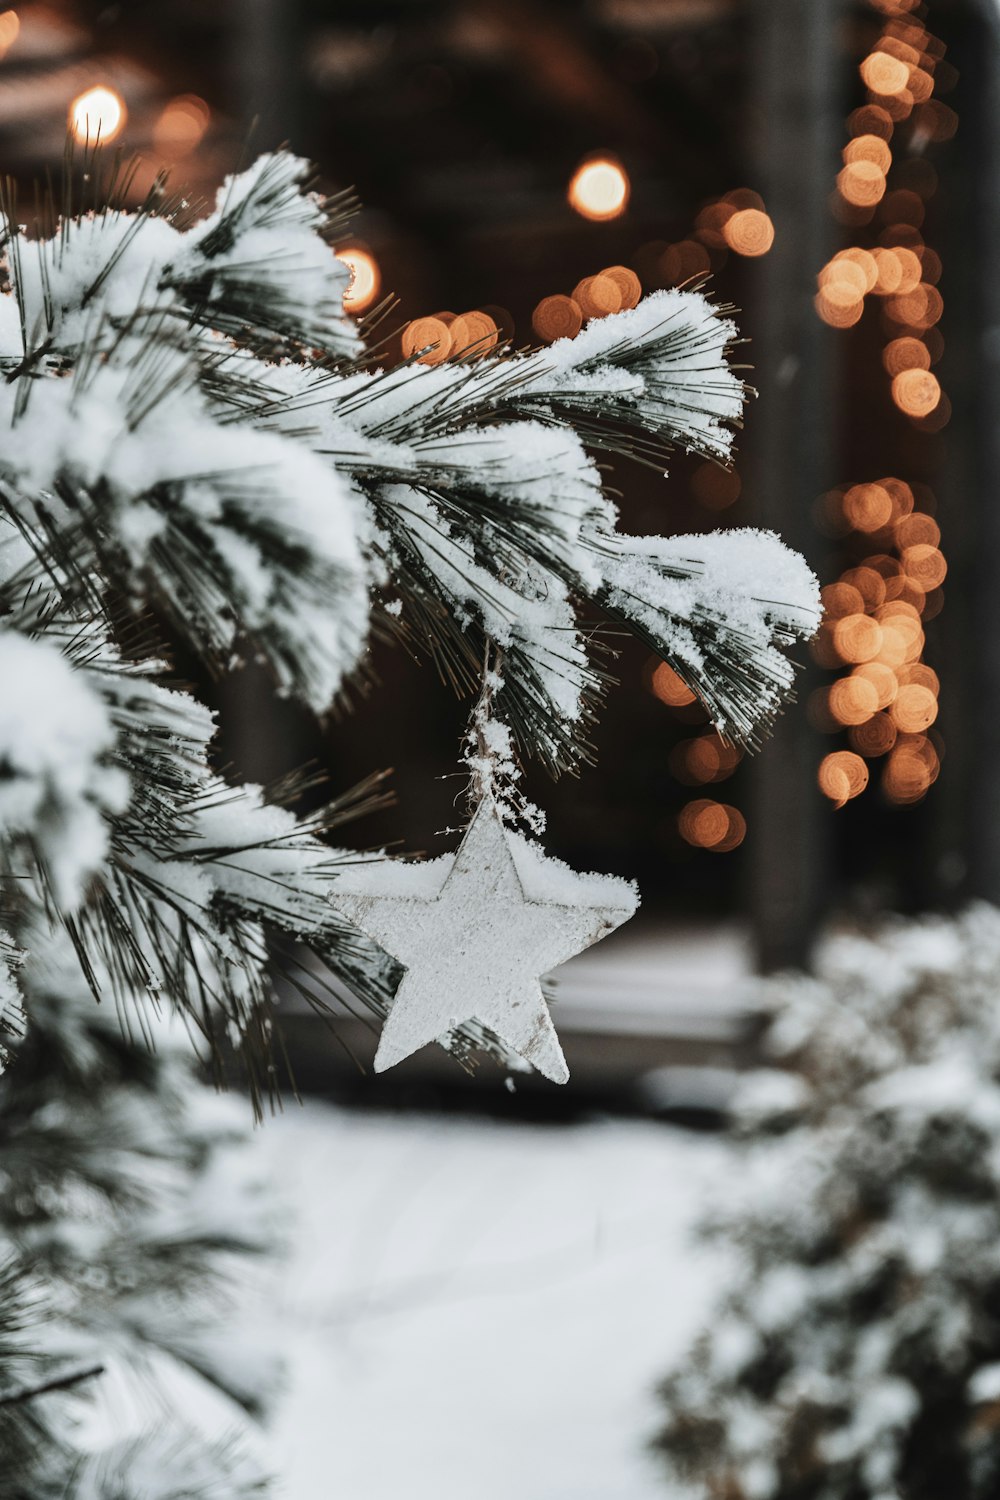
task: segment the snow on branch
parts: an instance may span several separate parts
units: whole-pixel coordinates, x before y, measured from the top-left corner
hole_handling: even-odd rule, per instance
[[[32,851],[57,902],[73,907],[81,901],[86,882],[105,865],[110,837],[109,819],[123,810],[128,796],[127,778],[109,762],[116,736],[105,704],[53,645],[10,630],[0,630],[0,680],[4,684],[0,714],[0,825],[6,845]]]
[[[603,558],[605,586],[601,597],[606,609],[631,623],[656,651],[665,658],[700,697],[719,731],[741,745],[754,744],[791,690],[795,668],[780,648],[814,633],[821,615],[818,583],[802,559],[773,534],[749,529],[734,529],[723,533],[669,538],[623,538],[621,551]]]
[[[333,355],[351,357],[361,352],[356,324],[344,314],[343,299],[351,274],[327,244],[329,210],[319,198],[305,191],[314,175],[308,163],[287,153],[263,154],[249,170],[226,178],[217,196],[215,211],[184,236],[178,254],[161,270],[158,286],[178,291],[201,322],[239,337],[248,329],[299,340]]]
[[[122,334],[105,359],[80,361],[69,379],[33,381],[20,409],[17,386],[0,387],[0,423],[5,413],[10,427],[0,454],[0,507],[20,530],[33,534],[36,552],[57,557],[71,576],[99,570],[126,599],[154,598],[215,670],[226,668],[241,637],[251,639],[282,689],[296,693],[322,712],[359,656],[368,624],[368,582],[360,548],[361,519],[349,489],[334,470],[303,445],[274,434],[219,423],[197,384],[198,371],[190,348],[143,319],[140,328]]]
[[[633,309],[592,321],[576,338],[560,340],[530,357],[534,369],[508,396],[510,408],[569,422],[584,434],[588,443],[657,463],[671,445],[723,461],[731,455],[734,426],[740,423],[746,389],[727,361],[739,334],[735,324],[718,312],[700,291],[662,290],[648,296]]]
[[[170,687],[149,610],[217,673],[248,655],[265,663],[277,687],[323,713],[364,658],[373,599],[408,646],[422,648],[461,692],[478,688],[487,639],[504,650],[498,708],[523,755],[535,755],[554,773],[580,766],[608,676],[596,624],[602,615],[635,630],[699,692],[723,733],[752,744],[792,685],[784,648],[814,628],[817,590],[804,564],[772,537],[748,531],[700,539],[623,536],[594,453],[625,455],[662,467],[673,446],[726,462],[746,391],[731,363],[736,325],[699,292],[661,292],[544,350],[372,371],[341,302],[348,275],[330,247],[344,205],[314,196],[304,162],[278,152],[226,180],[210,213],[199,223],[158,184],[138,213],[91,195],[66,215],[23,232],[9,203],[0,236],[5,257],[0,292],[0,603],[12,655],[30,653],[51,690],[36,724],[9,710],[12,777],[0,790],[10,804],[0,848],[8,870],[29,846],[34,902],[67,929],[88,982],[109,985],[125,1006],[147,988],[166,990],[207,1037],[229,1027],[239,1046],[267,1048],[268,931],[313,947],[378,1014],[392,988],[381,960],[330,923],[327,888],[338,863],[326,823],[298,823],[256,788],[230,789],[210,769],[211,715]]]

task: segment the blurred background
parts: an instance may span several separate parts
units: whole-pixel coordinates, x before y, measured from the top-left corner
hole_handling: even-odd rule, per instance
[[[495,1493],[630,1499],[662,1492],[638,1458],[641,1396],[698,1292],[660,1251],[685,1220],[688,1188],[711,1170],[718,1144],[639,1122],[593,1127],[594,1112],[712,1124],[724,1114],[732,1077],[754,1054],[753,974],[804,963],[822,927],[1000,897],[1000,432],[998,22],[991,0],[536,0],[54,0],[0,11],[0,161],[25,195],[60,162],[68,124],[138,153],[137,202],[165,168],[197,203],[252,154],[283,142],[316,162],[324,191],[354,187],[362,205],[341,255],[355,268],[350,310],[362,318],[392,295],[379,327],[391,360],[436,337],[439,358],[477,338],[542,345],[659,287],[707,282],[714,299],[737,306],[753,399],[731,473],[678,452],[667,477],[623,463],[614,475],[626,530],[672,533],[767,525],[808,556],[824,584],[825,625],[802,661],[797,698],[758,757],[727,748],[668,670],[624,638],[592,770],[556,785],[529,769],[529,792],[548,812],[547,847],[576,866],[635,876],[645,901],[637,922],[562,972],[556,1016],[575,1081],[562,1093],[483,1074],[470,1084],[435,1048],[378,1081],[353,1063],[371,1058],[376,1038],[345,1012],[335,1037],[290,1005],[285,1027],[299,1084],[336,1100],[339,1110],[280,1124],[262,1150],[296,1152],[303,1189],[350,1154],[352,1176],[338,1185],[345,1226],[361,1215],[369,1238],[341,1234],[323,1280],[336,1323],[290,1405],[286,1431],[303,1486],[325,1473],[302,1434],[321,1420],[303,1393],[332,1380],[355,1432],[365,1400],[398,1399],[409,1460],[434,1438],[434,1400],[468,1401],[469,1452],[424,1457],[442,1484],[410,1493],[451,1495],[489,1420],[514,1424],[524,1469],[499,1467]],[[357,831],[358,842],[440,853],[455,817],[453,769],[466,710],[426,667],[379,647],[380,690],[322,727],[273,699],[249,670],[217,689],[226,757],[254,781],[316,759],[341,787],[390,766],[399,804]],[[599,1302],[607,1324],[572,1356],[590,1371],[581,1410],[597,1448],[561,1473],[555,1465],[558,1370],[544,1353]],[[468,1253],[457,1271],[428,1226],[453,1212],[454,1175],[474,1152],[493,1164],[495,1192],[463,1213]],[[508,1337],[532,1371],[516,1398],[504,1378],[476,1402],[459,1394],[470,1321],[481,1314],[478,1334],[504,1363]],[[372,1500],[396,1492],[392,1456],[344,1439],[340,1493]],[[565,1244],[592,1245],[571,1291],[543,1296]],[[398,1309],[399,1337],[355,1326],[370,1307]],[[644,1249],[619,1256],[616,1238],[636,1216]],[[344,1110],[423,1111],[419,1127]],[[436,1392],[413,1393],[436,1338]],[[649,1323],[666,1264],[677,1286]],[[419,1328],[429,1294],[453,1310]],[[577,1122],[571,1135],[539,1135],[540,1123]]]

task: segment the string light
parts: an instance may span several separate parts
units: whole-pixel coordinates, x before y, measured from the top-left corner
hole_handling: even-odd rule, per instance
[[[825,615],[812,652],[818,661],[841,675],[809,698],[808,717],[825,733],[845,731],[851,748],[824,756],[818,772],[821,789],[839,807],[868,785],[867,760],[882,759],[881,789],[890,804],[907,805],[920,801],[939,774],[943,745],[935,730],[940,684],[936,673],[923,660],[925,623],[941,610],[947,567],[931,495],[894,477],[830,490],[819,503],[819,522],[832,536],[871,537],[879,550],[844,571],[821,591]],[[844,223],[879,223],[871,250],[852,247],[835,255],[817,274],[816,313],[832,327],[849,328],[859,322],[868,297],[879,299],[885,342],[881,357],[894,407],[916,427],[935,432],[947,423],[951,406],[933,370],[945,347],[937,326],[945,307],[940,293],[941,259],[920,235],[927,204],[937,187],[937,173],[922,154],[928,141],[949,139],[958,117],[933,96],[945,49],[911,14],[919,0],[869,0],[885,18],[881,34],[859,66],[869,99],[851,114],[832,210]],[[891,145],[898,122],[913,117],[906,154],[901,158]]]

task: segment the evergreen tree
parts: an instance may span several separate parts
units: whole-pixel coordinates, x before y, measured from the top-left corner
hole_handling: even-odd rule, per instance
[[[299,957],[309,949],[378,1017],[387,1015],[399,969],[331,906],[335,877],[353,861],[330,834],[381,797],[379,777],[301,820],[290,809],[301,782],[268,789],[227,783],[212,762],[213,715],[171,676],[175,649],[217,674],[250,657],[266,666],[277,689],[323,714],[365,680],[368,639],[389,636],[430,657],[460,692],[478,690],[491,642],[504,665],[489,681],[498,734],[557,774],[590,761],[588,733],[610,674],[595,616],[628,624],[698,692],[722,733],[754,744],[791,686],[793,670],[782,649],[817,623],[816,580],[774,536],[751,531],[671,539],[623,535],[594,454],[626,455],[661,468],[674,445],[726,462],[745,391],[727,359],[737,330],[699,291],[662,292],[541,352],[467,349],[449,363],[388,368],[342,309],[348,271],[332,252],[351,203],[317,196],[305,163],[274,153],[224,183],[213,210],[200,214],[157,182],[141,209],[127,212],[128,169],[97,154],[67,169],[58,203],[44,204],[26,228],[10,195],[3,208],[0,307],[0,843],[8,959],[0,992],[11,1053],[0,1111],[7,1177],[0,1389],[0,1469],[17,1497],[249,1495],[260,1475],[167,1430],[154,1451],[135,1446],[83,1463],[60,1413],[100,1380],[86,1369],[153,1348],[189,1363],[245,1404],[258,1402],[262,1381],[212,1356],[193,1323],[182,1344],[159,1313],[170,1299],[202,1292],[205,1263],[238,1248],[222,1221],[194,1215],[165,1242],[161,1190],[179,1214],[208,1153],[172,1055],[147,1055],[153,1015],[170,1010],[221,1074],[225,1048],[241,1055],[258,1109],[274,1089],[273,954],[318,1006],[323,1001]],[[463,1062],[482,1050],[507,1063],[504,1044],[473,1021],[444,1040]],[[69,1385],[32,1396],[49,1378]]]
[[[673,1476],[714,1500],[992,1500],[1000,1489],[1000,1022],[996,1000],[1000,957],[1000,912],[979,906],[957,920],[899,921],[872,937],[838,936],[822,950],[815,978],[780,978],[767,986],[765,1052],[773,1067],[750,1076],[738,1101],[739,1183],[705,1227],[737,1256],[737,1268],[699,1341],[662,1386],[667,1419],[657,1443]]]

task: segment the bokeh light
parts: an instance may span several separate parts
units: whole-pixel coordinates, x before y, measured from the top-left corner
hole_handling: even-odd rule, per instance
[[[598,275],[615,283],[619,293],[619,306],[621,310],[630,310],[637,306],[642,294],[642,284],[637,274],[631,268],[621,265],[613,265],[603,269]]]
[[[600,273],[582,279],[573,290],[573,300],[577,303],[586,319],[599,318],[620,310],[621,306],[621,291],[616,280],[610,276]]]
[[[594,157],[581,164],[572,177],[567,192],[568,203],[584,218],[596,221],[608,220],[620,216],[626,209],[630,193],[629,177],[621,163],[611,157]]]
[[[868,767],[862,757],[851,751],[835,751],[824,756],[818,769],[817,778],[820,789],[837,807],[842,806],[865,790],[869,781]]]
[[[724,241],[728,248],[745,257],[758,257],[767,253],[774,243],[775,233],[773,222],[764,210],[753,208],[744,208],[736,210],[726,221],[723,228]]]
[[[160,113],[153,127],[153,140],[156,150],[162,155],[170,157],[181,157],[195,150],[203,140],[211,119],[209,107],[201,97],[191,94],[184,94],[171,99]]]
[[[847,203],[857,207],[872,207],[882,199],[886,190],[886,180],[884,172],[875,162],[867,159],[860,159],[847,163],[837,175],[837,186],[840,193]]]
[[[345,310],[350,313],[362,313],[375,301],[381,286],[381,276],[378,264],[370,252],[359,247],[347,247],[337,251],[337,258],[351,271],[351,282],[344,294],[343,302]]]
[[[123,97],[110,86],[98,85],[88,89],[75,98],[69,109],[69,127],[76,141],[82,144],[106,143],[116,138],[122,131],[127,120],[127,110]]]
[[[482,309],[475,309],[460,315],[452,321],[448,330],[451,342],[451,354],[465,358],[474,358],[487,353],[499,344],[500,334],[495,318]]]
[[[682,707],[695,701],[696,695],[683,681],[677,673],[665,662],[661,662],[652,674],[650,685],[654,695],[667,705],[673,707]]]
[[[880,135],[864,133],[853,137],[843,149],[842,155],[845,165],[858,161],[870,161],[875,163],[883,174],[888,173],[893,158],[887,139]]]
[[[14,44],[20,32],[20,18],[15,10],[6,10],[0,13],[0,59],[4,56]]]
[[[941,387],[936,377],[929,369],[912,368],[903,370],[893,377],[891,389],[893,400],[900,410],[913,417],[926,417],[937,407],[941,399]]]
[[[708,799],[697,799],[685,805],[679,814],[678,825],[682,837],[691,845],[716,853],[729,852],[743,842],[746,835],[746,824],[742,814],[734,807]]]
[[[409,359],[416,357],[419,363],[438,364],[447,359],[452,349],[451,334],[447,323],[436,317],[421,317],[408,323],[402,332],[402,348],[404,356]]]
[[[560,338],[573,338],[583,326],[583,311],[573,298],[563,294],[555,294],[542,299],[536,306],[532,315],[532,327],[538,337],[550,343]]]
[[[930,351],[924,342],[912,336],[904,336],[892,340],[885,346],[882,356],[883,365],[890,376],[894,377],[908,370],[928,370],[931,363]]]

